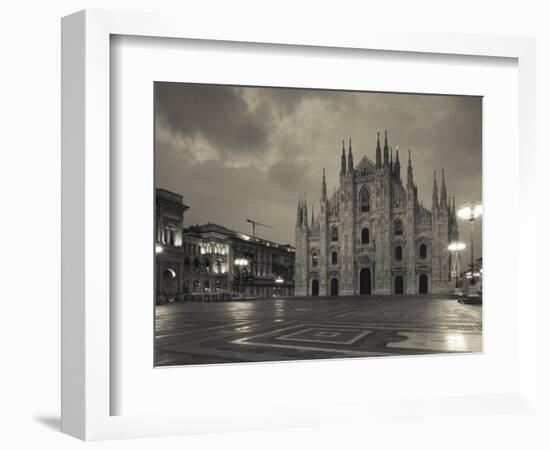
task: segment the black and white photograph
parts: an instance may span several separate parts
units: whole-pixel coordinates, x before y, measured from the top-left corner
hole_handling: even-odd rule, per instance
[[[362,357],[482,353],[483,260],[482,255],[482,97],[468,96],[158,82],[154,84],[155,219],[155,356],[155,366],[171,366]]]

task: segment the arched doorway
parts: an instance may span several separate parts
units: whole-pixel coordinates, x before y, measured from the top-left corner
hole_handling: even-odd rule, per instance
[[[169,268],[163,272],[163,278],[162,282],[164,294],[169,295],[174,295],[177,291],[177,285],[176,274],[174,270]]]
[[[333,278],[332,277],[330,287],[331,285],[331,291],[330,289],[331,296],[338,296],[338,280],[337,278]]]
[[[371,281],[371,272],[370,268],[363,268],[360,272],[360,295],[370,295],[372,290]]]
[[[319,294],[319,282],[317,279],[313,279],[312,282],[311,290],[312,296],[318,296]]]
[[[421,274],[419,278],[419,293],[422,294],[427,294],[428,292],[428,276],[425,274]]]
[[[402,276],[401,275],[397,275],[395,278],[394,285],[394,293],[400,295],[404,293],[404,281]]]

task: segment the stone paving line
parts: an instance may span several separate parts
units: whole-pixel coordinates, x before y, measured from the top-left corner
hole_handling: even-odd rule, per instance
[[[157,306],[155,316],[155,362],[156,366],[245,362],[280,361],[354,357],[420,355],[444,353],[482,353],[482,305],[464,305],[448,298],[391,296],[387,297],[285,298],[217,303],[177,303]]]

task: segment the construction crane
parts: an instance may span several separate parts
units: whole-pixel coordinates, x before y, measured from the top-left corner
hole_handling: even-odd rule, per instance
[[[250,219],[246,219],[246,223],[247,222],[252,224],[252,231],[253,237],[256,237],[256,225],[259,226],[261,226],[267,228],[273,229],[274,227],[264,224],[258,222]]]

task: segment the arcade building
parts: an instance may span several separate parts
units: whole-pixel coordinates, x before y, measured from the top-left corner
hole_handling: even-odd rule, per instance
[[[189,207],[185,205],[181,195],[164,189],[156,189],[156,266],[155,281],[156,303],[161,304],[167,302],[193,300],[204,301],[217,301],[241,298],[268,298],[290,296],[294,295],[294,269],[295,249],[289,245],[284,245],[231,230],[220,225],[214,224],[194,225],[184,229],[184,213]]]

